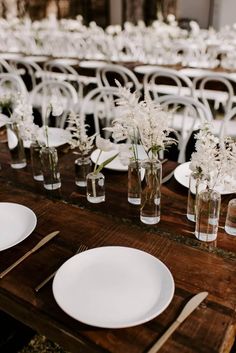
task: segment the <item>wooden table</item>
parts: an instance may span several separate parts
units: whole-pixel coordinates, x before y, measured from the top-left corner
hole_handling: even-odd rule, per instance
[[[210,295],[179,328],[159,351],[163,353],[200,353],[229,352],[235,339],[236,321],[236,238],[225,233],[223,227],[219,229],[217,243],[203,244],[193,236],[194,224],[186,219],[187,189],[180,185],[173,178],[162,187],[162,206],[160,223],[154,226],[143,225],[139,220],[139,208],[127,203],[127,173],[104,170],[106,181],[106,202],[101,204],[89,204],[86,199],[84,189],[76,186],[74,182],[74,161],[76,157],[69,150],[61,151],[60,158],[62,181],[62,187],[60,191],[47,192],[42,184],[32,179],[30,162],[23,170],[14,170],[9,165],[9,156],[5,144],[0,144],[0,198],[1,202],[15,202],[28,206],[36,213],[38,221],[35,231],[20,244],[1,252],[0,259],[0,272],[4,269],[36,244],[42,238],[51,231],[59,229],[61,234],[23,262],[0,281],[0,309],[42,334],[55,341],[71,352],[96,353],[144,353],[174,320],[186,301],[197,292],[208,291]],[[91,248],[109,245],[129,246],[143,250],[157,257],[168,266],[173,275],[176,285],[174,298],[168,308],[160,315],[146,324],[124,329],[102,329],[83,324],[69,317],[59,308],[54,299],[50,282],[38,293],[34,293],[34,287],[73,254],[80,244],[84,244]],[[227,204],[232,195],[222,197],[220,227],[224,225]],[[175,167],[175,162],[168,162],[164,168],[163,175]]]

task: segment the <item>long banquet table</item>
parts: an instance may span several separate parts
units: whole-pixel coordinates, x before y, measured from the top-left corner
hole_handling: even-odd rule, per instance
[[[74,161],[76,157],[68,148],[60,148],[60,166],[62,178],[61,190],[52,192],[46,191],[41,183],[33,180],[29,160],[26,168],[19,170],[12,169],[9,164],[9,154],[5,145],[0,143],[0,201],[20,203],[32,209],[37,216],[38,222],[35,231],[21,243],[1,252],[0,257],[0,272],[35,245],[40,239],[53,230],[60,230],[60,234],[37,252],[31,256],[0,280],[0,309],[42,334],[55,341],[72,353],[145,353],[175,319],[188,299],[200,291],[209,291],[208,297],[187,319],[164,345],[160,352],[204,353],[229,352],[235,339],[236,321],[236,238],[226,234],[223,228],[226,212],[227,203],[235,195],[223,195],[222,201],[220,225],[217,242],[206,244],[200,242],[194,236],[194,224],[186,219],[187,189],[173,178],[162,186],[161,222],[154,226],[146,226],[139,221],[139,207],[127,203],[127,173],[105,170],[106,202],[99,204],[91,204],[87,202],[84,188],[77,187],[74,182]],[[59,308],[54,299],[50,282],[36,294],[34,290],[35,286],[63,263],[67,259],[74,254],[80,243],[92,248],[113,245],[132,247],[143,250],[155,256],[165,263],[172,273],[175,281],[175,294],[168,308],[160,315],[145,324],[123,329],[103,329],[83,324],[70,317]],[[163,176],[175,167],[177,163],[169,161],[164,165]]]

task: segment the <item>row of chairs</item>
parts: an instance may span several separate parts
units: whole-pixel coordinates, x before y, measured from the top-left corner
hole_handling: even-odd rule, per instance
[[[91,91],[84,97],[82,102],[79,101],[78,90],[64,79],[56,80],[48,77],[44,77],[43,81],[37,84],[29,93],[18,73],[4,73],[0,74],[0,96],[6,94],[6,92],[20,92],[29,97],[29,101],[35,108],[39,109],[42,117],[45,117],[48,101],[52,95],[60,97],[60,102],[63,106],[64,110],[63,116],[56,120],[56,126],[64,128],[68,112],[72,109],[87,118],[88,114],[92,115],[95,131],[102,134],[102,128],[110,124],[112,119],[117,116],[118,112],[115,101],[119,94],[118,90],[114,87],[110,87],[110,83],[104,74],[110,72],[111,66],[107,66],[106,70],[98,69],[96,76],[98,87]],[[236,121],[230,121],[236,113],[235,109],[229,109],[225,120],[220,121],[213,119],[209,106],[200,102],[196,98],[189,96],[184,97],[182,92],[176,92],[180,95],[165,95],[153,97],[156,101],[165,106],[167,109],[175,107],[175,111],[172,113],[172,125],[179,133],[179,144],[180,148],[179,161],[184,161],[186,157],[186,150],[189,139],[193,131],[197,129],[204,120],[219,123],[217,129],[217,134],[222,134],[227,131],[224,125],[232,123],[232,127],[227,132],[234,134]],[[142,88],[138,80],[134,85],[132,82],[130,77],[123,83],[141,93]],[[135,75],[131,72],[135,78]],[[100,86],[106,86],[105,88]]]

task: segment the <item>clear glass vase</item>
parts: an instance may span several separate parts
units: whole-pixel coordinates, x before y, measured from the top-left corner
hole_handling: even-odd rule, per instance
[[[75,160],[75,184],[80,187],[85,187],[87,186],[87,182],[86,178],[87,176],[91,171],[92,167],[92,163],[90,157],[83,157],[81,156]]]
[[[133,161],[135,160],[131,160],[128,167],[128,202],[135,205],[140,205],[141,203],[141,164],[139,160]]]
[[[87,175],[87,200],[92,203],[100,203],[105,201],[105,179],[104,175],[100,172],[99,173],[93,172],[92,172]]]
[[[7,130],[8,145],[11,157],[11,167],[15,169],[20,169],[25,167],[27,163],[26,164],[26,159],[24,147],[22,138],[20,137],[19,128],[17,123],[13,123],[8,125]]]
[[[58,156],[56,148],[52,147],[42,147],[41,152],[41,157],[42,167],[44,182],[44,187],[48,190],[55,190],[61,187],[61,182],[59,169],[58,160]]]
[[[187,216],[188,220],[195,222],[196,220],[196,202],[199,192],[205,189],[206,188],[206,184],[199,174],[200,173],[193,172],[190,174],[189,181],[188,197],[187,204]]]
[[[32,170],[33,178],[37,181],[43,181],[44,177],[43,176],[41,158],[41,146],[36,142],[32,142],[30,146],[30,150],[31,160]]]
[[[147,160],[142,162],[141,166],[144,174],[141,183],[141,202],[140,215],[140,219],[143,223],[152,225],[158,223],[160,220],[161,195],[162,166],[160,160]]]
[[[196,238],[202,241],[209,242],[216,240],[217,236],[219,219],[221,201],[221,197],[220,193],[214,190],[208,188],[200,192],[199,192],[196,205],[196,217],[195,234]]]

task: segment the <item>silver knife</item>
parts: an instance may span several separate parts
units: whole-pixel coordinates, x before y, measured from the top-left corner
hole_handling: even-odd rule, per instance
[[[154,344],[147,352],[148,353],[156,353],[162,346],[171,335],[186,318],[194,311],[207,296],[209,292],[201,292],[196,295],[192,297],[184,307],[181,312],[179,316],[177,318],[162,336]]]
[[[3,271],[0,273],[0,277],[1,279],[14,268],[30,255],[38,250],[44,245],[57,235],[60,231],[54,231],[46,236],[37,243],[34,247],[21,257],[15,262]]]

